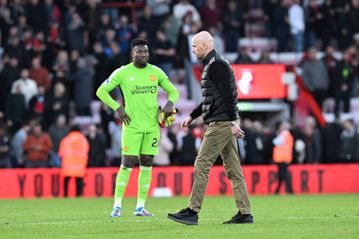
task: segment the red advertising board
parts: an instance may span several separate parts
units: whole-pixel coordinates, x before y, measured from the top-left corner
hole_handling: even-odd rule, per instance
[[[286,88],[282,81],[282,77],[285,72],[285,66],[283,65],[236,65],[232,65],[232,67],[235,75],[238,93],[238,99],[261,99],[282,98],[286,98]]]
[[[342,165],[338,164],[336,165],[291,165],[290,170],[293,181],[294,194],[347,193],[359,193],[359,164],[350,164]],[[0,169],[0,198],[41,198],[62,197],[63,193],[63,186],[61,174],[59,169]],[[188,196],[190,194],[193,177],[193,167],[155,167],[153,171],[152,182],[150,193],[151,196],[155,187],[167,187],[171,189],[174,195]],[[87,170],[85,180],[84,197],[109,197],[113,195],[116,176],[118,168],[93,168]],[[245,176],[248,190],[250,194],[264,195],[274,193],[277,182],[276,166],[271,166],[244,166],[243,169]],[[214,166],[211,170],[206,195],[232,195],[231,187],[222,166]],[[126,193],[127,196],[135,197],[137,193],[137,181],[138,169],[134,169]],[[70,195],[74,195],[74,181],[70,187]]]

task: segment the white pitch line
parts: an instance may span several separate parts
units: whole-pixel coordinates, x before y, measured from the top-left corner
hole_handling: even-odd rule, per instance
[[[129,220],[128,221],[129,217],[122,217],[124,218],[108,219],[112,221],[78,221],[80,220],[74,221],[65,221],[43,222],[21,222],[11,223],[13,222],[5,223],[0,223],[0,227],[3,226],[8,226],[29,225],[56,225],[77,224],[106,224],[111,222],[112,223],[115,221],[119,222],[123,221],[127,223],[138,222],[145,222],[142,220],[137,219],[135,220]],[[304,220],[313,219],[317,220],[324,219],[343,219],[348,220],[348,218],[359,218],[359,215],[350,216],[346,215],[345,216],[345,217],[340,216],[336,217],[332,216],[319,217],[279,217],[281,218],[275,217],[261,217],[258,219],[263,220],[271,220],[275,219],[288,220]],[[221,221],[221,219],[208,219],[204,218],[199,220],[202,222],[205,221]],[[152,218],[156,221],[167,221],[167,218]]]

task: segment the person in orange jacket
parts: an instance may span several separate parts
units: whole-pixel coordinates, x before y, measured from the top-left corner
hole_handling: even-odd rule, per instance
[[[69,181],[71,177],[76,177],[76,196],[78,197],[83,194],[83,178],[84,178],[88,161],[89,144],[85,136],[81,132],[79,127],[76,125],[71,128],[71,129],[68,135],[60,141],[59,153],[62,163],[61,168],[61,172],[64,178],[64,196],[67,197],[68,195],[68,187]]]
[[[275,193],[278,194],[282,183],[284,180],[286,184],[286,192],[292,194],[293,192],[292,187],[291,176],[288,170],[288,165],[292,162],[293,158],[293,154],[294,138],[290,132],[290,122],[285,121],[280,124],[277,136],[273,140],[274,147],[273,150],[273,161],[277,164],[278,168],[278,184]]]

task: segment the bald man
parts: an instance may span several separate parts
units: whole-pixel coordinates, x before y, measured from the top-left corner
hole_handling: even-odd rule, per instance
[[[208,32],[202,31],[194,36],[192,40],[192,50],[198,59],[203,61],[204,67],[201,82],[203,101],[192,113],[181,122],[181,128],[186,131],[193,120],[202,115],[204,121],[208,126],[205,135],[195,162],[195,167],[194,182],[189,201],[188,207],[177,212],[168,214],[168,218],[181,223],[189,225],[198,225],[198,214],[201,208],[208,180],[210,169],[213,164],[219,155],[221,155],[226,173],[231,183],[236,204],[238,211],[229,221],[223,222],[226,224],[249,223],[253,223],[253,218],[251,214],[250,204],[243,173],[241,169],[236,138],[244,138],[244,133],[240,127],[239,116],[237,106],[237,89],[233,71],[228,61],[218,54],[214,49],[214,39]]]

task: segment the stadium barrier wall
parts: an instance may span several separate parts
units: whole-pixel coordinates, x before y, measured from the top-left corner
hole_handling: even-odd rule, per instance
[[[290,170],[292,177],[294,193],[300,194],[343,193],[359,193],[359,164],[336,164],[332,165],[294,165],[290,166]],[[45,198],[62,197],[63,193],[63,182],[60,169],[0,169],[0,198]],[[179,196],[187,196],[190,194],[193,177],[193,167],[154,167],[153,171],[150,195],[152,195],[153,189],[157,187],[167,187],[171,189],[173,194]],[[244,166],[243,169],[245,176],[248,190],[250,194],[260,195],[273,194],[277,184],[277,170],[275,165],[264,165],[262,166]],[[116,176],[119,168],[92,168],[87,170],[85,180],[84,197],[109,197],[113,195]],[[232,195],[230,183],[226,176],[222,166],[214,166],[211,171],[210,177],[206,193],[208,195]],[[126,192],[126,196],[135,197],[137,192],[137,176],[139,171],[137,167],[133,172]],[[73,179],[70,185],[70,196],[75,195],[75,183]],[[282,192],[283,192],[285,185],[282,185]]]

